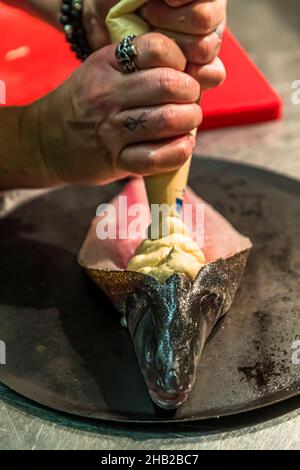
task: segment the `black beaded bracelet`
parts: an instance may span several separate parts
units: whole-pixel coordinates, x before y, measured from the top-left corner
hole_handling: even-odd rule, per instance
[[[65,33],[67,41],[71,44],[71,48],[76,54],[77,58],[83,61],[92,53],[92,49],[89,44],[87,38],[82,22],[82,18],[83,0],[63,0],[61,7],[61,14],[60,21],[64,28]]]

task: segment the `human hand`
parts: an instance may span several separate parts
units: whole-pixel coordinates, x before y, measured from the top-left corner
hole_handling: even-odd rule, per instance
[[[150,33],[137,37],[134,41],[137,52],[136,62],[139,71],[129,74],[123,74],[114,56],[115,46],[107,46],[92,54],[74,73],[67,81],[48,96],[30,106],[28,112],[36,115],[39,123],[39,133],[40,151],[51,184],[68,183],[93,184],[105,183],[132,174],[144,175],[172,171],[182,165],[189,157],[195,144],[195,139],[189,132],[201,123],[202,113],[198,101],[200,90],[199,82],[184,72],[186,65],[185,56],[175,42],[160,33]]]
[[[150,0],[139,9],[140,16],[145,19],[154,30],[162,33],[175,40],[184,53],[188,62],[186,72],[192,75],[201,85],[203,89],[220,85],[224,80],[226,76],[225,68],[221,60],[217,57],[222,43],[222,35],[226,22],[226,12],[227,0]],[[119,0],[84,0],[83,21],[89,42],[93,49],[96,50],[110,43],[109,35],[105,23],[106,14]]]
[[[139,13],[154,29],[173,38],[184,53],[188,61],[186,72],[190,74],[200,82],[202,88],[209,88],[220,85],[224,81],[226,74],[223,64],[218,57],[222,41],[222,35],[226,22],[226,12],[227,0],[151,0],[140,8]]]

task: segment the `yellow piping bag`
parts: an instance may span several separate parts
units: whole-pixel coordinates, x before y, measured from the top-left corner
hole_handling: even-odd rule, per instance
[[[149,0],[121,0],[110,9],[105,20],[110,36],[112,42],[118,42],[126,36],[130,34],[135,34],[136,36],[150,32],[150,25],[134,12]]]

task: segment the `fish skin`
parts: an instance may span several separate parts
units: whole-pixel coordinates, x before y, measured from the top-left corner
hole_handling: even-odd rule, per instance
[[[137,358],[152,400],[161,408],[176,409],[186,400],[195,382],[197,369],[201,354],[207,338],[218,321],[230,308],[241,280],[251,246],[249,248],[225,259],[221,258],[204,266],[192,283],[185,275],[173,274],[163,285],[152,277],[141,273],[126,271],[114,271],[86,269],[87,273],[106,294],[121,314],[125,316],[128,329],[133,342]]]

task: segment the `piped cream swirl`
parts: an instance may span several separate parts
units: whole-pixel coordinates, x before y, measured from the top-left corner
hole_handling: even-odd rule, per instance
[[[179,217],[171,212],[163,221],[160,225],[158,233],[168,234],[155,239],[148,238],[143,241],[138,248],[135,254],[130,260],[127,266],[127,270],[140,272],[151,276],[163,283],[174,273],[185,274],[190,280],[194,280],[199,271],[206,262],[204,253],[192,238],[189,229]],[[151,233],[151,225],[148,230],[148,234]],[[161,231],[164,226],[164,232]]]

